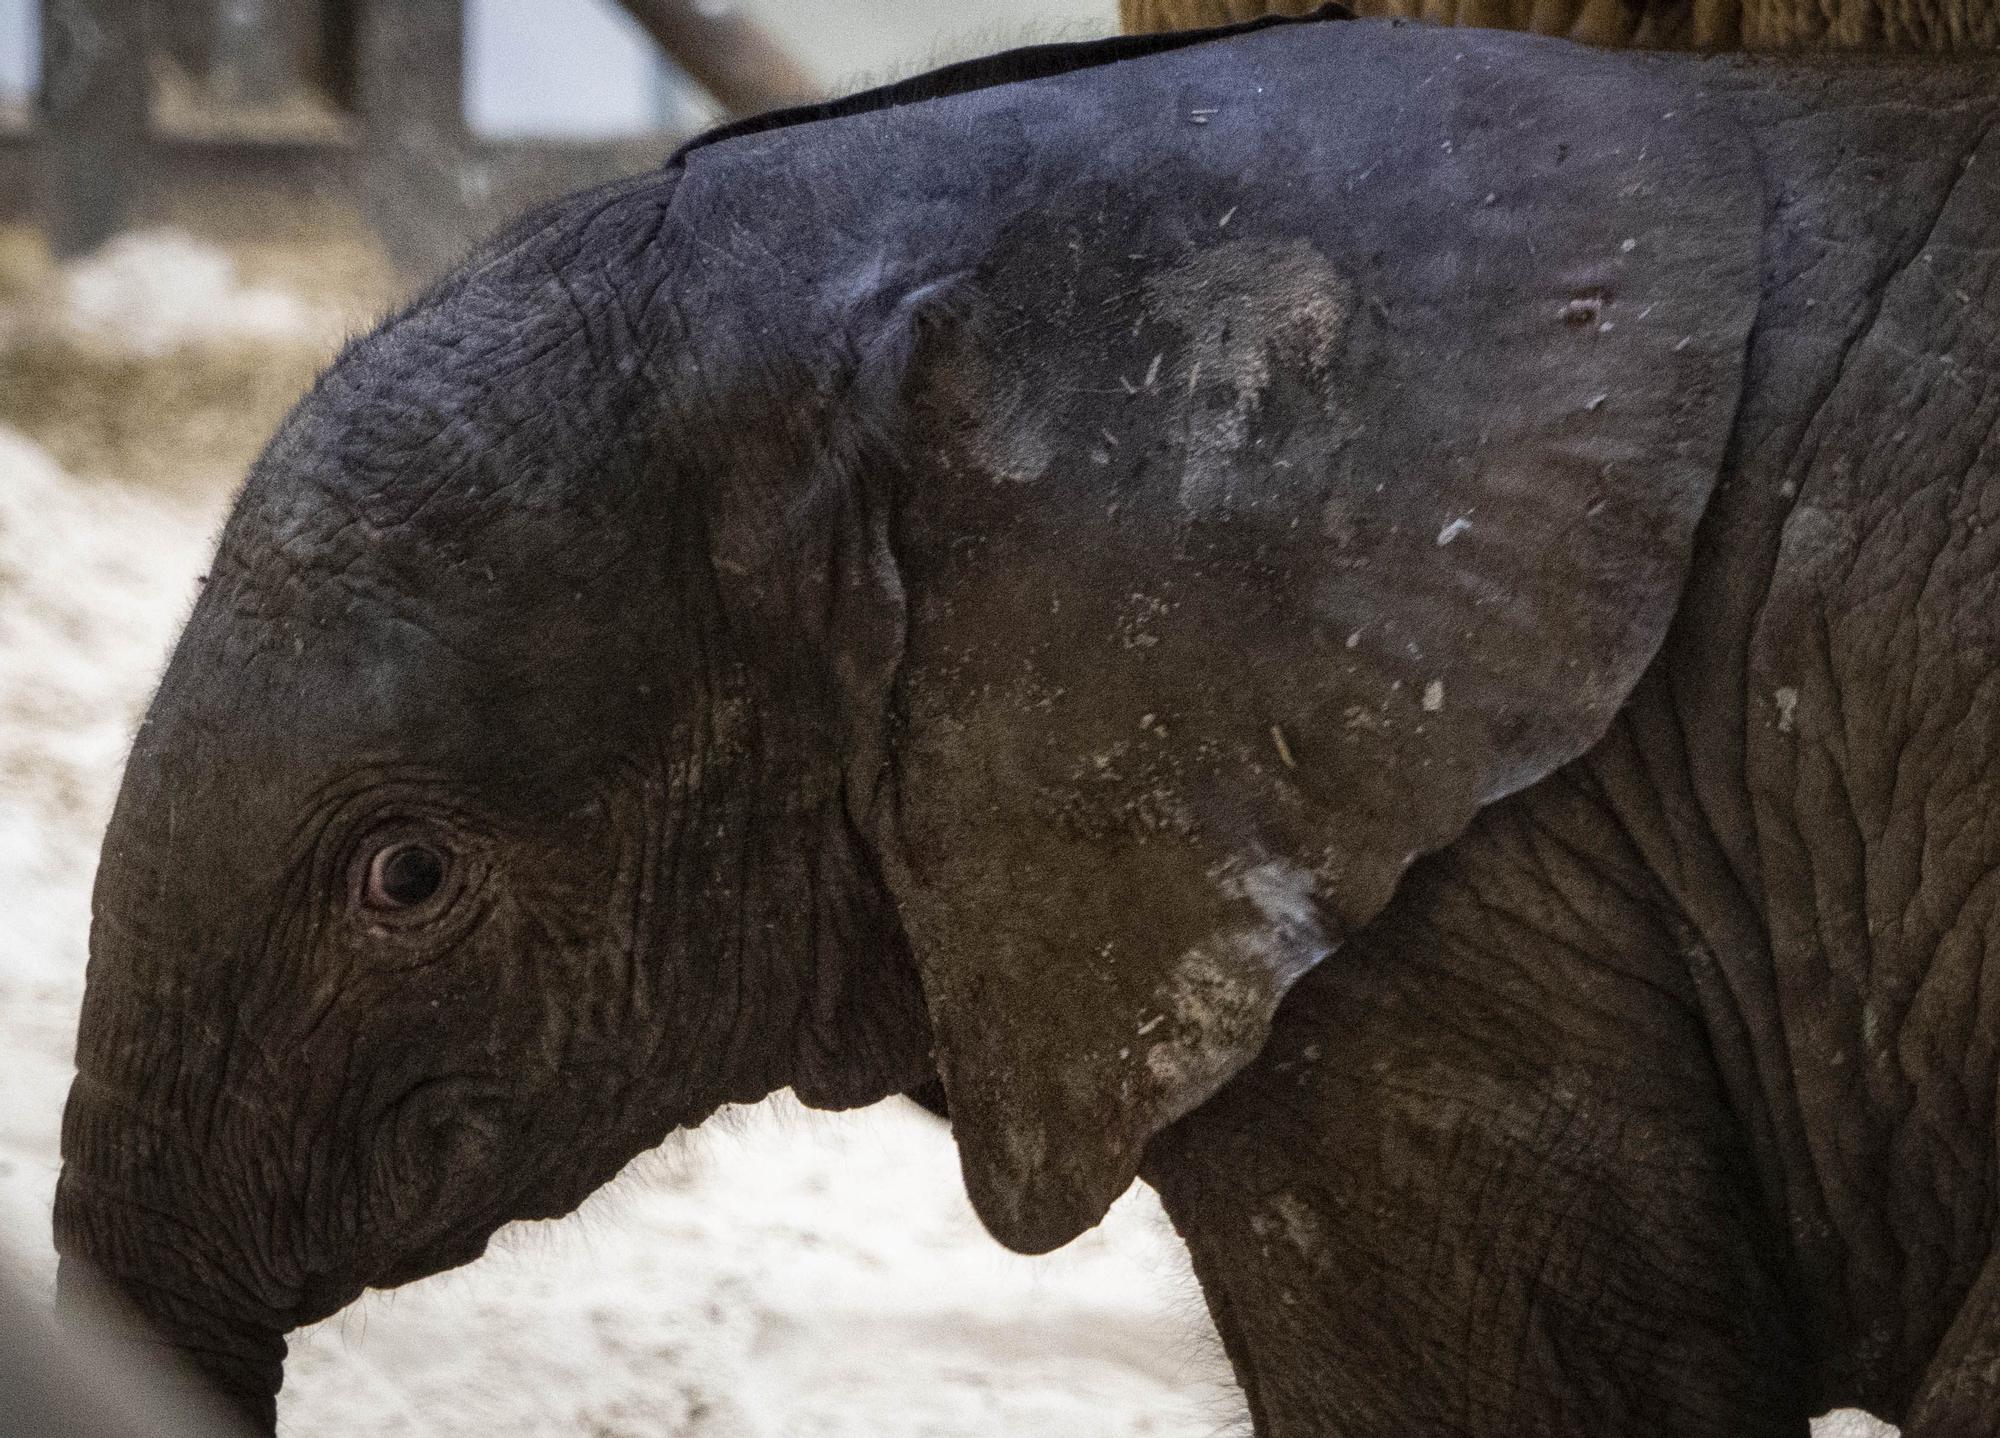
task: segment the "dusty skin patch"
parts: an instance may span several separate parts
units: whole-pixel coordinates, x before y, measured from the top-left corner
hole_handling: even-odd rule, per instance
[[[1260,928],[1224,936],[1186,951],[1174,969],[1170,986],[1160,999],[1168,1023],[1161,1026],[1156,1015],[1139,1024],[1136,1031],[1147,1038],[1159,1033],[1144,1057],[1158,1106],[1157,1122],[1163,1125],[1182,1117],[1215,1093],[1259,1048],[1276,1005],[1280,989],[1263,964],[1269,940]]]
[[[1319,922],[1312,875],[1293,865],[1275,859],[1214,879],[1230,897],[1247,900],[1261,921],[1215,938],[1186,952],[1173,970],[1169,987],[1159,996],[1159,1009],[1138,1023],[1136,1037],[1153,1040],[1144,1062],[1161,1104],[1162,1123],[1176,1120],[1210,1097],[1261,1047],[1272,1015],[1286,990],[1332,947]]]
[[[977,451],[996,480],[1017,484],[1031,484],[1043,479],[1057,460],[1059,450],[1047,421],[1028,400],[1025,386],[1018,380],[1008,380],[983,367],[980,371],[987,403],[969,405],[969,412],[976,416]],[[983,358],[975,363],[985,367]]]
[[[1289,371],[1323,387],[1343,343],[1354,307],[1354,285],[1308,242],[1247,240],[1219,246],[1145,283],[1145,306],[1150,317],[1173,325],[1187,335],[1187,346],[1157,383],[1183,385],[1187,395],[1184,469],[1179,496],[1185,505],[1203,505],[1227,493],[1230,468],[1250,439],[1250,421],[1276,376]]]
[[[1797,711],[1800,696],[1797,687],[1785,686],[1774,690],[1773,700],[1777,715],[1777,728],[1780,733],[1789,734],[1795,732]]]

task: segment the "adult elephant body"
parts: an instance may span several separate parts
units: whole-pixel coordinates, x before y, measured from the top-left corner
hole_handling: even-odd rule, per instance
[[[1839,50],[1874,52],[1978,53],[2000,46],[2000,15],[1987,0],[1849,0],[1831,5],[1812,0],[1348,0],[1346,8],[1361,16],[1522,31],[1607,46],[1657,49],[1782,51]],[[1241,23],[1265,16],[1305,16],[1320,8],[1327,0],[1119,0],[1121,26],[1129,33],[1165,32]]]
[[[468,1260],[502,1221],[561,1213],[666,1131],[783,1085],[837,1107],[943,1080],[973,1202],[999,1239],[1035,1252],[1086,1229],[1143,1167],[1187,1240],[1263,1433],[1801,1433],[1816,1409],[1863,1402],[1927,1435],[1994,1432],[1996,998],[1981,978],[1995,889],[1994,328],[1993,69],[1670,59],[1355,21],[1034,53],[718,134],[643,177],[546,211],[339,360],[255,468],[133,754],[105,850],[56,1227],[65,1261],[100,1268],[267,1427],[287,1330],[381,1287]]]

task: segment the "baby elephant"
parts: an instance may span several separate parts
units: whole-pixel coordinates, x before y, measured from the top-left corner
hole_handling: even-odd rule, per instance
[[[1650,58],[1521,37],[1327,20],[1014,55],[706,137],[654,173],[571,199],[529,220],[334,363],[256,463],[134,749],[104,849],[55,1226],[67,1287],[94,1269],[268,1433],[288,1332],[379,1288],[468,1262],[506,1221],[562,1214],[668,1132],[782,1087],[829,1108],[943,1082],[972,1202],[999,1241],[1027,1253],[1067,1243],[1143,1173],[1182,1230],[1262,1435],[1801,1435],[1822,1408],[1863,1404],[1928,1438],[2000,1433],[2000,982],[1987,957],[2000,911],[2000,67]]]

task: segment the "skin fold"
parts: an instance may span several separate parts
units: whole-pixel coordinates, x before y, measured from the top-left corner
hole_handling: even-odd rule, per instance
[[[1331,20],[1028,51],[717,132],[654,173],[569,199],[525,221],[333,364],[253,469],[131,756],[102,857],[55,1225],[66,1306],[104,1280],[262,1431],[272,1431],[287,1332],[382,1288],[470,1261],[505,1221],[561,1215],[667,1133],[785,1086],[829,1109],[911,1092],[950,1114],[970,1197],[997,1239],[1024,1252],[1066,1243],[1142,1173],[1184,1236],[1262,1434],[1805,1434],[1810,1413],[1863,1405],[1923,1436],[1995,1433],[2000,1298],[1994,1249],[1997,986],[1982,983],[1995,866],[1991,474],[1995,81],[1987,64],[1629,56],[1528,37]]]

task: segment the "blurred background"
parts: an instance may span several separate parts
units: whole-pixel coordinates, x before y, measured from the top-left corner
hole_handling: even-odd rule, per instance
[[[62,251],[88,248],[116,229],[168,218],[229,237],[357,218],[371,224],[401,264],[433,270],[472,234],[544,197],[653,162],[666,146],[720,118],[817,97],[1022,40],[1106,33],[1115,27],[1114,0],[748,0],[736,5],[683,0],[0,0],[0,219],[33,218]]]

